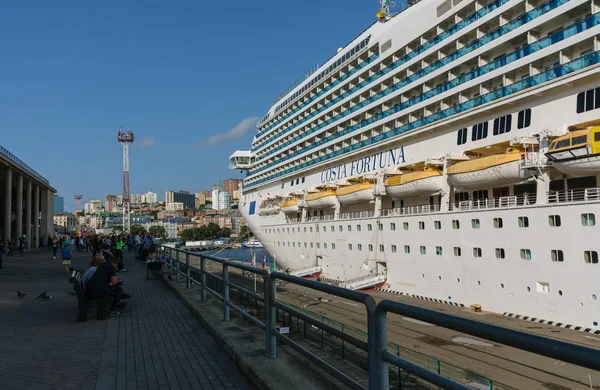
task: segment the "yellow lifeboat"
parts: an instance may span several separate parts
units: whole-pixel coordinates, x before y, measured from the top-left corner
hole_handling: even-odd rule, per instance
[[[344,205],[368,202],[372,201],[374,199],[373,186],[373,182],[370,180],[364,180],[361,178],[356,179],[350,179],[349,182],[355,182],[355,184],[344,186],[336,190],[336,195],[339,202]]]
[[[320,187],[316,189],[320,191],[308,194],[305,199],[308,208],[316,209],[333,207],[336,206],[337,202],[334,189],[325,187]]]
[[[453,186],[463,189],[487,188],[492,186],[512,184],[520,182],[527,178],[524,174],[521,168],[521,161],[523,153],[521,149],[514,147],[510,147],[504,153],[478,158],[472,159],[454,164],[447,169],[448,179]]]
[[[415,196],[429,196],[441,190],[443,182],[443,175],[441,171],[433,167],[428,166],[422,171],[417,171],[394,176],[387,179],[384,183],[387,194],[396,199],[405,198]]]
[[[595,175],[600,173],[600,126],[594,126],[583,130],[573,131],[566,135],[558,138],[552,141],[546,154],[552,165],[559,171],[568,175],[577,176]]]
[[[296,213],[299,211],[299,207],[298,202],[299,204],[299,199],[294,197],[295,198],[289,198],[281,203],[281,211],[284,213]]]

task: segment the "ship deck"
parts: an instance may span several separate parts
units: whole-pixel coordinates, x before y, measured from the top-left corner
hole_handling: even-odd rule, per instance
[[[481,340],[455,331],[391,314],[388,317],[388,342],[393,343],[404,349],[414,351],[453,366],[493,380],[495,390],[504,388],[551,390],[600,388],[600,372],[590,370],[507,346],[495,344],[486,346]],[[373,291],[369,293],[378,301],[386,299],[405,303],[513,329],[592,347],[600,349],[600,335],[509,317],[501,314],[484,311],[476,312],[467,307],[460,307],[382,291]],[[364,307],[341,298],[287,283],[282,283],[278,290],[278,300],[285,302],[321,315],[332,321],[343,323],[345,327],[351,327],[367,333],[367,319]],[[452,341],[459,336],[477,344],[465,344]],[[210,272],[220,272],[220,265],[208,263]],[[251,280],[247,278],[243,284],[251,288]],[[235,282],[240,282],[242,276],[238,275]]]

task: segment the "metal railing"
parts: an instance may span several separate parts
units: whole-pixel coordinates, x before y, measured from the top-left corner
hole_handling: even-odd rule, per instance
[[[339,215],[339,219],[353,219],[370,218],[374,216],[374,211],[355,211],[357,212],[352,212],[340,213]]]
[[[430,370],[390,351],[387,339],[387,312],[415,319],[502,344],[594,370],[600,370],[600,350],[468,319],[385,299],[376,305],[375,300],[368,294],[289,275],[281,272],[272,272],[230,260],[208,255],[196,254],[165,246],[159,246],[159,258],[167,264],[169,279],[174,271],[177,282],[184,278],[187,290],[195,284],[199,286],[201,302],[206,302],[207,291],[223,303],[223,321],[231,321],[230,309],[265,331],[266,354],[270,358],[277,358],[277,341],[290,347],[350,388],[365,389],[360,383],[284,334],[277,329],[276,312],[281,310],[367,353],[368,385],[369,390],[389,388],[389,364],[442,388],[468,390],[466,384],[450,379],[434,370]],[[343,331],[343,327],[328,324],[323,318],[318,319],[288,304],[277,300],[277,281],[281,281],[340,297],[364,305],[367,317],[366,341]],[[230,280],[230,268],[235,268],[262,277],[262,295]],[[236,291],[264,304],[264,316],[262,321],[234,303],[230,298],[231,291]],[[221,276],[206,270],[207,259],[222,265]],[[207,285],[207,277],[222,284],[222,294]],[[191,265],[191,257],[199,257],[201,268]]]
[[[30,167],[25,163],[6,149],[0,145],[0,154],[8,159],[23,169],[37,179],[43,183],[49,184],[49,181]]]
[[[382,209],[381,214],[383,216],[394,216],[407,215],[428,214],[440,211],[440,205],[436,204],[427,204],[425,205],[421,205],[407,206],[399,208]]]
[[[514,195],[487,199],[469,200],[454,202],[452,205],[452,211],[465,211],[487,209],[506,208],[533,205],[536,203],[536,194],[523,194],[521,195]]]
[[[573,189],[553,191],[549,191],[547,194],[549,203],[581,202],[590,201],[595,201],[600,200],[600,187],[590,187],[592,188],[578,189]]]

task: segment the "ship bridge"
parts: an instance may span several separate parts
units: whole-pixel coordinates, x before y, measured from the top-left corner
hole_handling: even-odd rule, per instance
[[[249,170],[254,164],[255,160],[255,156],[251,151],[247,150],[236,150],[230,157],[230,163],[229,168],[232,169]]]

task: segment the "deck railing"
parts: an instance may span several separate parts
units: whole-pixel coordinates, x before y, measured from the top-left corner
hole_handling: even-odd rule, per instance
[[[355,219],[366,218],[370,218],[374,216],[374,211],[359,211],[355,212],[351,212],[341,213],[340,212],[339,219]]]
[[[574,189],[551,191],[547,192],[548,199],[548,203],[580,202],[600,200],[600,187],[590,187],[592,188],[578,189]]]
[[[223,322],[231,321],[231,309],[265,331],[265,342],[267,357],[277,359],[277,341],[290,347],[350,388],[355,389],[367,389],[363,385],[284,334],[277,327],[277,310],[283,311],[368,353],[368,390],[389,389],[389,363],[434,385],[447,389],[468,390],[466,379],[451,379],[437,372],[418,365],[403,357],[390,353],[387,338],[387,312],[426,322],[469,335],[594,370],[600,370],[600,354],[597,349],[502,327],[475,320],[455,316],[399,302],[384,300],[376,304],[374,298],[364,293],[289,275],[281,272],[274,272],[218,257],[196,254],[165,246],[159,246],[159,259],[164,261],[171,280],[174,272],[177,281],[185,278],[186,290],[199,285],[200,301],[206,303],[207,292],[223,303]],[[306,314],[297,309],[277,300],[277,281],[282,281],[343,298],[364,305],[367,318],[367,328],[366,341]],[[236,268],[261,278],[263,289],[261,294],[230,281],[230,268]],[[230,298],[231,290],[264,304],[264,318],[260,319],[235,304]],[[206,271],[207,260],[222,264],[222,274]],[[220,292],[207,285],[207,278],[219,281],[222,287]],[[191,257],[199,257],[200,269],[191,264]]]

